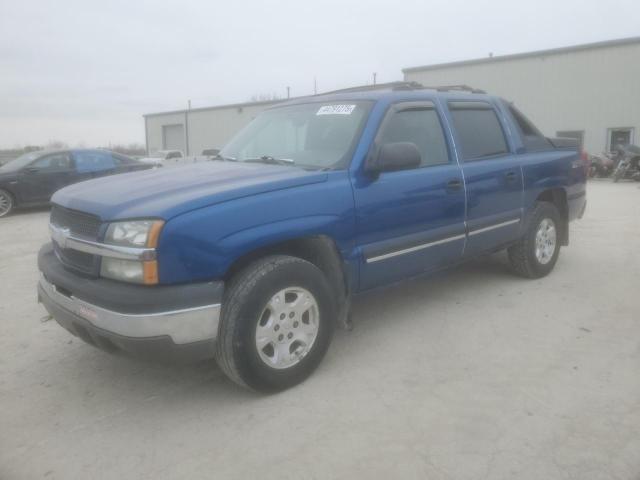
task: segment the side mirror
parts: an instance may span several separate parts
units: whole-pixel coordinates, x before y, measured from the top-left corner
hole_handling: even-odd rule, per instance
[[[365,170],[371,173],[378,173],[388,171],[394,171],[415,168],[419,166],[421,162],[421,155],[416,145],[410,142],[397,142],[384,144],[380,147],[376,153],[367,163]]]
[[[37,173],[40,169],[36,167],[26,167],[22,170],[26,173],[31,174]]]

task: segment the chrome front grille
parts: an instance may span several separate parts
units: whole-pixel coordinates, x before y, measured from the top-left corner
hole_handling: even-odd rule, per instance
[[[68,230],[72,235],[94,241],[99,237],[101,223],[99,218],[93,215],[77,211],[54,205],[51,210],[50,223],[60,228]],[[98,256],[88,253],[83,252],[70,248],[64,248],[53,239],[54,250],[58,258],[65,267],[92,276],[97,276],[99,271],[100,260]]]
[[[54,225],[64,228],[69,229],[72,234],[93,240],[97,240],[101,224],[100,219],[96,216],[82,212],[77,211],[54,205],[51,211],[50,222]]]

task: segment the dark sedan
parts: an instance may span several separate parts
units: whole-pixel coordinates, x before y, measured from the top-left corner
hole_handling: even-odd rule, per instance
[[[97,177],[152,168],[153,166],[138,161],[120,154],[104,150],[71,149],[73,150],[39,151],[25,154],[11,161],[0,167],[0,217],[7,216],[14,208],[47,204],[54,192],[61,188],[71,184]]]

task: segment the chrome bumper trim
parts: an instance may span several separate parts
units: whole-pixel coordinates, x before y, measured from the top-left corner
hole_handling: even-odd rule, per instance
[[[140,338],[163,336],[169,336],[175,344],[185,344],[205,340],[215,339],[217,335],[221,304],[209,305],[179,310],[145,314],[124,314],[105,309],[81,300],[75,297],[62,294],[41,275],[39,285],[43,293],[53,302],[63,309],[84,319],[97,327],[109,332],[129,337]]]
[[[62,248],[68,248],[87,253],[104,257],[108,257],[126,260],[143,260],[141,261],[154,260],[156,257],[156,251],[152,248],[141,248],[112,245],[96,242],[72,236],[69,229],[59,227],[49,223],[49,229],[52,239]]]
[[[519,218],[515,219],[488,226],[483,228],[477,229],[469,232],[468,235],[471,236],[475,235],[496,229],[510,225],[521,222]]]
[[[366,259],[366,263],[372,263],[405,254],[424,249],[434,246],[443,244],[458,240],[466,238],[464,234],[462,234],[423,244],[400,250],[395,251],[385,254],[368,258]]]

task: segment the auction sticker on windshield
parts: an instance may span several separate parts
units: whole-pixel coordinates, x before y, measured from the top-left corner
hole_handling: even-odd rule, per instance
[[[329,105],[321,106],[315,115],[350,115],[353,111],[357,105],[342,105]]]

